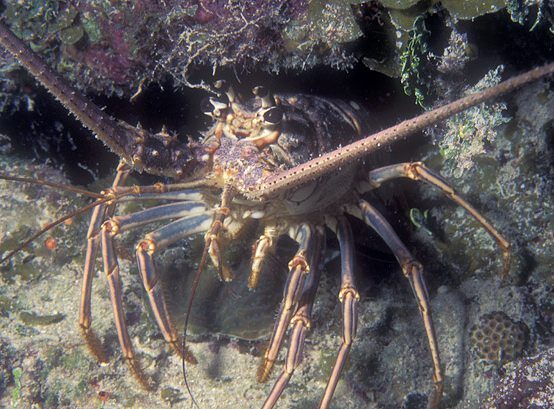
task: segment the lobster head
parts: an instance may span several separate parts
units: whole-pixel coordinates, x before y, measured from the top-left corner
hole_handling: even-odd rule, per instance
[[[256,185],[266,176],[284,165],[280,157],[276,152],[279,150],[277,142],[282,133],[283,110],[279,102],[268,91],[265,87],[256,87],[253,91],[255,98],[240,100],[233,88],[224,81],[219,80],[213,85],[223,93],[216,98],[206,98],[202,104],[202,111],[214,119],[213,125],[205,134],[203,145],[206,150],[210,171],[207,176],[219,187],[232,186],[237,192],[246,192]]]

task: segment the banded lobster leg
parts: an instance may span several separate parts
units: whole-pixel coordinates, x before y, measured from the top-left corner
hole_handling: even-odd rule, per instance
[[[400,265],[404,275],[409,281],[418,305],[426,333],[433,363],[433,379],[435,387],[434,393],[429,403],[429,408],[436,408],[442,396],[444,380],[435,330],[432,318],[428,293],[423,276],[423,266],[412,255],[396,234],[392,227],[384,217],[372,206],[364,200],[360,200],[357,207],[352,206],[347,210],[353,215],[361,219],[369,226],[378,233],[392,251],[397,260]]]
[[[339,244],[341,256],[341,286],[338,297],[342,305],[343,326],[342,333],[343,340],[324,392],[319,408],[324,409],[328,408],[349,353],[356,334],[358,314],[357,313],[357,304],[360,298],[359,294],[355,285],[353,272],[354,254],[354,241],[352,231],[349,223],[345,216],[341,216],[336,218],[329,218],[326,223],[336,234]]]
[[[270,250],[272,249],[279,234],[279,229],[274,225],[267,225],[264,229],[263,233],[259,238],[253,247],[251,271],[248,280],[248,288],[252,290],[258,286],[262,270],[262,266],[265,259]]]
[[[115,210],[115,202],[108,204],[101,204],[93,209],[87,235],[87,242],[80,303],[79,316],[79,325],[81,329],[82,335],[88,348],[98,361],[105,364],[108,360],[100,341],[92,329],[91,296],[95,262],[100,242],[99,232],[102,224],[106,217],[111,217]],[[116,176],[112,184],[112,189],[124,184],[132,168],[122,159],[118,166]]]
[[[448,197],[457,204],[466,210],[487,232],[497,243],[502,250],[504,261],[503,267],[501,275],[504,279],[509,272],[511,255],[510,244],[478,211],[459,195],[456,192],[442,176],[428,168],[422,162],[406,162],[383,167],[370,171],[369,176],[370,183],[373,187],[377,187],[387,180],[405,177],[417,181],[422,181],[438,188]]]
[[[420,263],[416,261],[398,237],[390,225],[380,213],[365,201],[361,200],[358,205],[361,216],[355,208],[351,213],[360,217],[380,235],[391,249],[402,268],[404,274],[408,279],[418,302],[419,309],[424,323],[433,362],[433,378],[435,385],[435,391],[429,404],[429,408],[436,408],[442,396],[444,382],[436,337],[429,304],[429,298],[423,277],[423,269]],[[448,197],[467,211],[489,234],[498,244],[503,253],[504,263],[501,275],[505,277],[509,271],[511,254],[509,242],[472,206],[465,200],[437,173],[428,168],[422,162],[408,162],[387,166],[373,170],[369,172],[369,180],[372,187],[378,187],[387,180],[403,177],[418,181],[423,181],[438,188]]]
[[[209,256],[217,272],[220,279],[225,282],[230,282],[233,278],[233,273],[224,264],[222,259],[221,244],[220,246],[221,235],[225,229],[224,225],[225,219],[230,215],[230,207],[232,200],[236,193],[234,189],[230,185],[225,186],[221,195],[221,203],[215,214],[213,221],[205,236],[205,249],[200,266],[199,272],[201,272],[207,256]]]
[[[136,254],[139,271],[151,305],[157,323],[165,339],[177,353],[192,363],[197,362],[191,354],[181,350],[178,336],[167,309],[160,281],[153,263],[153,254],[165,248],[169,245],[189,235],[205,231],[210,227],[212,219],[212,212],[206,210],[206,205],[202,202],[179,202],[154,207],[138,212],[123,216],[112,217],[103,224],[100,232],[105,272],[109,280],[111,297],[119,340],[125,358],[138,378],[142,380],[141,372],[135,360],[132,346],[124,319],[119,274],[119,266],[115,252],[113,238],[119,233],[148,223],[170,219],[176,220],[146,235],[136,246]]]
[[[311,316],[316,293],[321,275],[320,260],[325,237],[323,228],[316,228],[314,250],[308,260],[311,267],[310,273],[305,281],[301,296],[300,297],[299,306],[290,321],[291,330],[290,331],[288,348],[284,366],[264,404],[262,409],[270,409],[274,407],[292,377],[295,370],[302,362],[304,345],[307,334],[311,327]]]
[[[291,322],[291,318],[298,308],[299,299],[303,292],[306,277],[310,271],[310,266],[307,261],[311,259],[314,249],[314,241],[313,227],[306,224],[302,224],[288,234],[300,245],[295,255],[289,263],[289,272],[284,289],[283,298],[268,347],[264,355],[263,361],[258,370],[257,379],[260,383],[267,381],[280,351],[286,332]]]

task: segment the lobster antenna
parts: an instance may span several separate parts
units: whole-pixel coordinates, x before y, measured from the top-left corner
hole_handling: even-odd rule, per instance
[[[262,181],[254,186],[249,187],[249,198],[271,198],[332,172],[339,168],[355,161],[372,152],[380,151],[395,142],[406,138],[410,135],[469,108],[512,91],[526,84],[554,73],[554,61],[543,66],[534,69],[504,81],[493,87],[477,93],[461,98],[441,107],[424,113],[411,119],[403,121],[398,124],[344,146],[340,149],[332,151],[286,170],[266,176]]]
[[[44,227],[32,235],[28,238],[22,243],[0,260],[0,264],[5,262],[27,246],[43,234],[67,220],[83,213],[97,206],[114,199],[111,197],[102,197],[99,199],[83,207],[61,217],[53,222],[49,223]]]
[[[22,177],[18,177],[2,174],[0,172],[0,179],[3,180],[14,181],[49,187],[57,190],[61,190],[75,193],[97,199],[100,199],[105,197],[104,195],[94,192],[68,185],[56,183],[40,179],[26,178]]]
[[[87,128],[89,129],[115,153],[119,156],[125,158],[129,163],[133,163],[131,155],[125,151],[125,147],[120,141],[128,139],[127,132],[119,123],[87,99],[79,97],[76,91],[64,80],[58,78],[57,74],[32,51],[26,44],[11,32],[4,22],[0,21],[0,45],[11,54],[57,99]]]

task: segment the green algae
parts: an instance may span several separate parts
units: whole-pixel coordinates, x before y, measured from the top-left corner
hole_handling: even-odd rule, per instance
[[[430,33],[427,29],[423,18],[417,18],[414,23],[413,27],[409,32],[410,38],[404,51],[400,56],[401,68],[401,73],[400,80],[406,95],[414,95],[417,104],[424,107],[424,101],[430,92],[431,80],[428,68],[430,61],[429,57],[430,51],[427,43]]]
[[[85,33],[84,29],[80,26],[76,26],[74,27],[70,27],[65,29],[60,32],[60,38],[63,44],[68,45],[74,45],[80,41],[83,37]]]
[[[89,12],[85,12],[81,14],[82,27],[86,34],[89,41],[94,44],[99,43],[102,39],[102,32],[97,20],[96,20],[94,15]]]
[[[442,0],[441,2],[446,9],[451,13],[453,17],[466,20],[473,19],[482,15],[496,12],[506,7],[506,1],[502,0],[473,0],[469,1],[465,0],[464,1],[454,0]]]
[[[24,324],[32,326],[39,326],[50,325],[58,323],[62,321],[65,317],[65,315],[60,313],[56,314],[48,315],[39,315],[33,312],[23,311],[19,313],[19,318]]]
[[[162,388],[160,392],[160,396],[161,400],[165,402],[171,407],[176,404],[184,400],[185,400],[185,398],[181,390],[175,389],[177,388],[165,387],[167,388]]]
[[[19,406],[19,402],[21,398],[21,390],[22,386],[21,379],[23,372],[21,368],[17,367],[12,369],[12,371],[13,381],[15,385],[12,391],[11,397],[12,399],[12,407],[16,408],[17,407]]]

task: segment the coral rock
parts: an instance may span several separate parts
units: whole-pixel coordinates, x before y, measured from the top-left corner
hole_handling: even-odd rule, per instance
[[[486,401],[485,408],[490,409],[549,408],[554,407],[554,350],[552,348],[533,357],[526,358],[521,361],[514,370],[510,372],[501,379],[494,392]]]
[[[481,316],[478,323],[471,328],[471,340],[472,346],[480,359],[491,362],[498,362],[500,363],[513,361],[521,355],[529,340],[529,328],[522,322],[515,322],[503,312],[499,311],[495,311]]]

